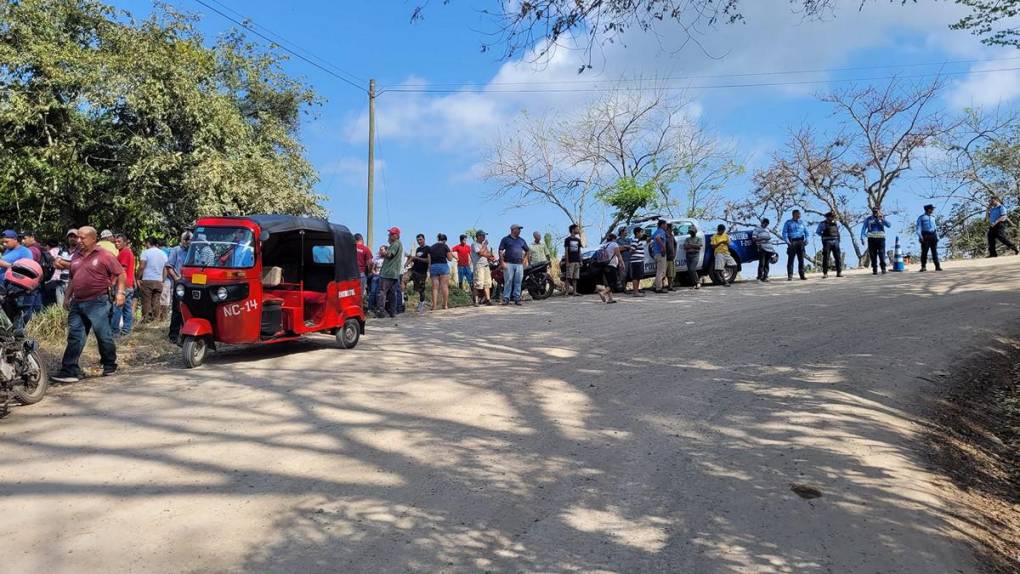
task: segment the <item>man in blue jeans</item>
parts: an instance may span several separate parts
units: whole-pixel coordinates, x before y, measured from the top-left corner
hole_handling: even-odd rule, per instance
[[[124,306],[126,294],[126,279],[124,269],[112,254],[98,247],[98,234],[93,227],[82,227],[79,231],[81,249],[72,256],[70,263],[70,280],[67,290],[65,304],[69,308],[67,345],[63,356],[61,370],[50,379],[57,382],[70,383],[79,381],[83,374],[78,362],[90,330],[95,333],[99,349],[104,376],[113,375],[117,369],[116,345],[113,336],[110,319],[111,305],[109,290],[112,283],[115,291],[115,304]]]
[[[520,237],[522,226],[515,224],[511,226],[510,234],[501,240],[498,250],[501,263],[504,273],[503,305],[508,305],[512,299],[516,306],[521,304],[521,293],[524,269],[527,263],[529,247],[527,241]]]

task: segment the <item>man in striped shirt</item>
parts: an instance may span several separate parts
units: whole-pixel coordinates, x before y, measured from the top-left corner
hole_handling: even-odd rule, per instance
[[[641,297],[645,296],[641,293],[640,284],[644,275],[644,266],[648,243],[647,239],[642,228],[636,227],[634,231],[634,237],[630,244],[629,274],[632,282],[632,295],[635,297]]]

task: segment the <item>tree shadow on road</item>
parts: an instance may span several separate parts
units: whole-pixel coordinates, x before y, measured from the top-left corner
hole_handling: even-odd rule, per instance
[[[821,572],[853,566],[862,571],[939,571],[955,563],[958,516],[943,508],[927,486],[914,448],[917,388],[891,383],[890,350],[861,345],[845,356],[827,345],[832,327],[822,321],[806,323],[798,333],[770,338],[770,325],[789,318],[788,303],[765,301],[760,326],[726,314],[713,314],[698,327],[731,336],[655,336],[641,322],[663,311],[657,306],[633,307],[634,321],[605,322],[604,307],[586,302],[571,308],[589,319],[563,320],[564,302],[522,310],[535,325],[554,325],[521,334],[514,313],[486,312],[484,327],[472,317],[382,325],[353,352],[341,352],[311,341],[289,349],[267,349],[223,356],[201,371],[168,372],[164,382],[125,381],[108,404],[96,386],[58,397],[68,416],[44,420],[37,432],[4,434],[5,447],[52,461],[74,461],[80,474],[46,477],[43,466],[30,466],[28,476],[4,487],[4,500],[95,498],[132,501],[207,499],[229,519],[254,519],[232,505],[259,504],[258,518],[272,522],[244,544],[244,555],[219,568],[236,571],[532,571]],[[923,285],[897,291],[904,316],[922,312],[930,296],[990,297],[990,303],[1017,302],[1011,293]],[[956,320],[951,332],[976,338],[984,332],[981,316]],[[125,469],[119,479],[98,480],[92,467],[113,459]],[[96,438],[71,444],[59,432],[69,421]],[[823,497],[807,501],[790,490],[795,483],[815,486]],[[866,332],[871,318],[861,315],[840,328]],[[196,536],[188,542],[203,549],[216,543]],[[203,570],[215,562],[181,565]],[[812,307],[820,314],[835,300]],[[931,367],[915,360],[918,374]],[[51,552],[62,555],[58,536]],[[8,473],[15,458],[0,463]]]

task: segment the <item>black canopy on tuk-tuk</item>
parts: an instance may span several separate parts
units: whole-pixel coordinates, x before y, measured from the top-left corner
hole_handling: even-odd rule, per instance
[[[256,215],[245,218],[257,223],[266,237],[262,238],[263,245],[272,244],[274,235],[280,235],[303,231],[313,233],[317,235],[328,234],[332,239],[335,274],[334,281],[344,281],[358,279],[360,275],[357,265],[356,248],[353,236],[347,227],[321,219],[284,215]]]

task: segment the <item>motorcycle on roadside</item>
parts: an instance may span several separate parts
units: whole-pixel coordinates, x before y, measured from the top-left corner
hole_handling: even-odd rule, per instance
[[[12,399],[24,405],[37,403],[45,396],[49,383],[44,364],[38,352],[36,342],[27,337],[23,329],[17,326],[22,313],[20,300],[30,295],[40,287],[43,272],[40,265],[31,259],[19,259],[7,270],[4,281],[0,288],[0,418],[7,416]]]
[[[525,267],[522,282],[522,290],[527,291],[533,300],[541,300],[553,296],[555,285],[549,273],[549,262],[542,262]],[[504,271],[499,263],[495,263],[490,266],[492,278],[496,286],[495,293],[497,297],[502,297],[504,285]]]

